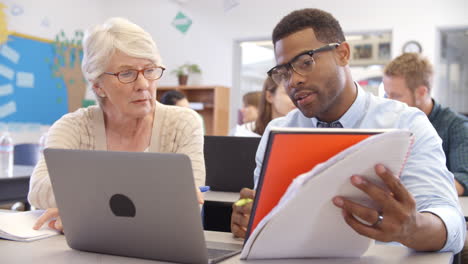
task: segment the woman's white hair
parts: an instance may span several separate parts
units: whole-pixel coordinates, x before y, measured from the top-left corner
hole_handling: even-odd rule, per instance
[[[110,58],[118,50],[130,56],[138,58],[148,59],[158,66],[162,66],[162,61],[157,47],[150,34],[137,25],[124,18],[115,17],[107,20],[104,24],[98,25],[85,32],[83,43],[83,48],[82,71],[86,80],[92,83],[94,83],[98,77],[104,73]]]

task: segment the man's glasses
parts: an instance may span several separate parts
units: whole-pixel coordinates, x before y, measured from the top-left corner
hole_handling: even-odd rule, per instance
[[[131,83],[137,80],[138,76],[140,73],[148,80],[155,80],[160,79],[165,69],[165,68],[160,66],[156,66],[154,67],[146,68],[141,70],[131,69],[125,70],[118,72],[114,73],[108,72],[104,72],[104,74],[113,75],[117,77],[120,82],[126,84]]]
[[[304,76],[311,72],[314,68],[315,64],[315,60],[313,59],[313,55],[317,53],[332,50],[336,48],[341,44],[337,43],[331,43],[316,49],[303,52],[296,56],[289,62],[284,64],[278,65],[269,70],[267,73],[273,80],[277,85],[285,84],[289,81],[292,75],[291,69],[298,74]]]

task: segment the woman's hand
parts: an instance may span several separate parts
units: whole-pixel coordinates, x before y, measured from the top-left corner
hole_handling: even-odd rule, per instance
[[[39,217],[34,226],[33,229],[38,230],[47,222],[50,220],[48,226],[53,229],[63,232],[63,228],[61,218],[60,219],[58,208],[49,208]]]
[[[202,193],[198,187],[196,187],[197,199],[199,204],[204,204],[204,197]]]

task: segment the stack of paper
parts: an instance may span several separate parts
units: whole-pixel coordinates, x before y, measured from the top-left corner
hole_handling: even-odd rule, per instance
[[[0,238],[18,241],[32,241],[49,237],[59,234],[59,232],[53,229],[49,228],[46,223],[41,229],[37,230],[32,229],[32,228],[39,217],[44,211],[42,210],[34,210],[36,211],[18,212],[0,212]]]
[[[410,151],[413,140],[412,132],[397,130],[372,136],[341,152],[327,161],[314,167],[311,171],[298,176],[290,185],[277,205],[263,218],[247,240],[241,254],[241,259],[286,258],[337,257],[360,257],[374,241],[370,239],[360,235],[347,225],[341,214],[341,210],[332,204],[332,198],[338,195],[345,197],[366,206],[379,210],[378,206],[364,193],[350,183],[350,176],[355,175],[362,175],[368,180],[386,189],[382,181],[375,172],[374,167],[378,163],[382,164],[396,175],[400,175]]]

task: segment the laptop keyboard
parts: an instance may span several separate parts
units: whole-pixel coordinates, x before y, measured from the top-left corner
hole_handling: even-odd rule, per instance
[[[215,259],[219,257],[223,256],[235,251],[236,250],[226,250],[222,249],[208,248],[208,258],[211,259]]]

